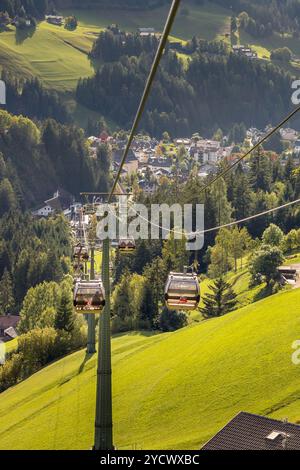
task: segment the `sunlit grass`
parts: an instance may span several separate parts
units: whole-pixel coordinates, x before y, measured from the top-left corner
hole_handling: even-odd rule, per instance
[[[223,317],[202,322],[170,334],[153,335],[140,333],[124,335],[113,339],[113,398],[115,443],[119,449],[134,447],[148,449],[197,449],[241,410],[295,420],[300,420],[300,398],[299,369],[291,362],[292,344],[299,337],[300,289],[285,293],[281,293],[243,308]],[[93,440],[95,397],[96,357],[86,357],[83,350],[49,366],[21,384],[3,393],[0,400],[0,449],[90,449]]]

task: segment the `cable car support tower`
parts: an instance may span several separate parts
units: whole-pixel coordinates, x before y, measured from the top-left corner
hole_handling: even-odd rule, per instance
[[[110,315],[110,242],[108,237],[103,242],[102,267],[102,277],[105,293],[105,305],[99,321],[99,335],[98,354],[97,377],[96,400],[95,435],[93,450],[97,451],[114,449],[113,437],[112,396],[111,344]],[[170,33],[180,4],[180,0],[173,0],[165,26],[142,97],[139,106],[118,171],[108,198],[107,202],[111,203],[114,196],[116,196],[116,189],[135,134],[137,130],[161,60]],[[83,194],[88,197],[92,195],[97,196],[90,193]],[[91,275],[94,274],[91,268]]]

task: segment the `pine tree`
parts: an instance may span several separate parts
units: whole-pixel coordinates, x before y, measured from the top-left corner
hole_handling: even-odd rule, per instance
[[[238,220],[245,218],[251,214],[252,204],[252,194],[247,175],[245,173],[241,164],[239,164],[235,173],[233,174],[232,187],[231,191],[233,192],[233,205],[235,209],[235,218]]]
[[[226,183],[222,177],[221,179],[214,183],[212,188],[214,197],[214,201],[217,215],[217,221],[219,225],[222,225],[231,222],[232,211],[232,207],[227,197],[227,187]]]
[[[0,199],[1,203],[0,208],[0,217],[1,217],[6,213],[16,209],[17,206],[17,202],[15,194],[12,186],[9,180],[5,178],[0,184]]]
[[[181,240],[175,238],[173,230],[169,235],[168,239],[164,243],[162,251],[162,256],[166,272],[167,271],[172,271],[183,272],[185,266],[187,266],[189,262],[189,254],[186,250],[186,240],[184,236]]]
[[[250,178],[252,185],[253,190],[257,191],[261,190],[265,192],[270,192],[271,186],[272,169],[269,158],[264,154],[262,148],[259,148],[254,155],[250,158]]]
[[[150,285],[149,281],[146,281],[144,287],[143,291],[143,295],[140,308],[140,320],[146,321],[149,325],[151,327],[155,327],[157,322],[157,311],[155,303],[155,297],[153,287],[154,286]]]
[[[147,264],[151,262],[151,254],[149,250],[149,244],[148,244],[143,240],[137,243],[137,245],[136,250],[133,256],[132,265],[133,271],[139,274],[142,274],[143,270]]]
[[[129,284],[130,274],[128,270],[126,269],[116,289],[114,294],[113,311],[113,315],[118,317],[123,320],[127,317],[133,316],[132,315],[130,304],[130,288]]]
[[[15,303],[14,301],[12,280],[10,274],[6,268],[5,269],[2,278],[0,282],[0,306],[1,314],[6,314],[10,313],[12,308],[13,308]]]
[[[163,300],[164,288],[168,273],[165,268],[165,265],[163,261],[159,256],[153,260],[151,264],[148,264],[145,268],[143,272],[143,276],[147,279],[147,282],[151,285],[152,289],[153,302],[155,311],[155,317],[159,317],[159,305]]]
[[[211,293],[206,294],[206,295],[203,299],[204,307],[200,308],[200,312],[202,313],[205,318],[218,317],[223,315],[233,310],[237,304],[235,291],[234,293],[231,285],[225,281],[223,277],[221,277],[214,282],[210,289]]]
[[[73,308],[71,297],[69,293],[65,291],[63,291],[58,309],[56,314],[55,321],[54,325],[56,330],[63,330],[70,333],[74,330],[76,318]]]

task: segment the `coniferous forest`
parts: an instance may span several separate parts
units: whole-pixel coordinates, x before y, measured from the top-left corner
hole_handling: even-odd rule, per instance
[[[164,59],[148,103],[146,113],[140,128],[153,135],[160,136],[163,128],[173,136],[188,135],[200,130],[204,135],[209,135],[218,128],[228,131],[236,122],[243,122],[249,127],[254,125],[263,127],[270,123],[276,123],[291,107],[291,88],[292,76],[274,65],[245,59],[226,52],[217,42],[211,49],[200,41],[195,41],[186,47],[195,49],[187,68],[171,49]],[[133,118],[153,56],[148,50],[156,44],[132,35],[126,38],[125,55],[116,54],[115,50],[125,50],[117,45],[123,38],[116,38],[111,32],[101,34],[95,44],[91,54],[92,59],[100,59],[106,63],[96,73],[94,77],[80,80],[77,90],[77,100],[91,109],[101,112],[105,117],[114,121],[121,127],[129,128]]]
[[[176,20],[183,23],[169,37],[136,134],[129,135],[161,37],[158,14],[168,11],[170,0],[0,0],[0,47],[6,46],[0,57],[0,383],[0,449],[121,449],[200,449],[246,415],[246,425],[211,447],[267,449],[300,448],[299,364],[300,266],[300,117],[288,121],[280,130],[272,128],[293,110],[292,84],[300,70],[300,0],[182,0]],[[204,226],[180,227],[189,208],[194,213],[204,207]],[[110,188],[128,197],[128,233],[120,235],[120,221],[125,205]],[[103,243],[103,217],[116,226],[116,232]],[[190,252],[186,247],[197,234],[204,244]],[[198,34],[189,34],[186,24],[193,28],[199,19]],[[103,202],[109,200],[112,204],[102,217]],[[132,144],[125,160],[128,137]],[[148,229],[148,239],[139,235]],[[169,228],[164,225],[169,214]]]

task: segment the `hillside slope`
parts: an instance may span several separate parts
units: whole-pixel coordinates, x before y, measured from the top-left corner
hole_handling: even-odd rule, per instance
[[[171,334],[148,336],[137,334],[121,336],[113,339],[113,369],[114,425],[115,441],[118,448],[197,448],[238,412],[242,410],[282,418],[288,417],[292,421],[300,421],[300,399],[299,368],[291,363],[292,342],[300,338],[300,289],[280,294],[239,310],[222,318],[211,320]],[[95,358],[86,358],[83,350],[53,364],[24,382],[2,394],[0,402],[0,449],[88,449],[92,445],[95,399]]]
[[[152,26],[161,31],[168,13],[168,5],[165,6],[151,10],[142,9],[133,12],[126,9],[101,9],[93,10],[75,9],[62,11],[65,16],[75,14],[79,20],[79,27],[74,31],[69,31],[63,28],[43,22],[39,23],[34,33],[23,31],[17,33],[15,28],[10,26],[7,31],[0,31],[0,68],[5,67],[15,74],[28,77],[39,77],[47,87],[60,91],[74,91],[79,78],[93,75],[94,69],[87,56],[98,33],[112,23],[118,23],[121,28],[130,31],[136,31],[138,27]],[[173,33],[183,39],[189,39],[196,35],[212,40],[228,31],[230,17],[227,10],[215,5],[197,6],[187,1],[190,10],[188,16],[178,15]]]

